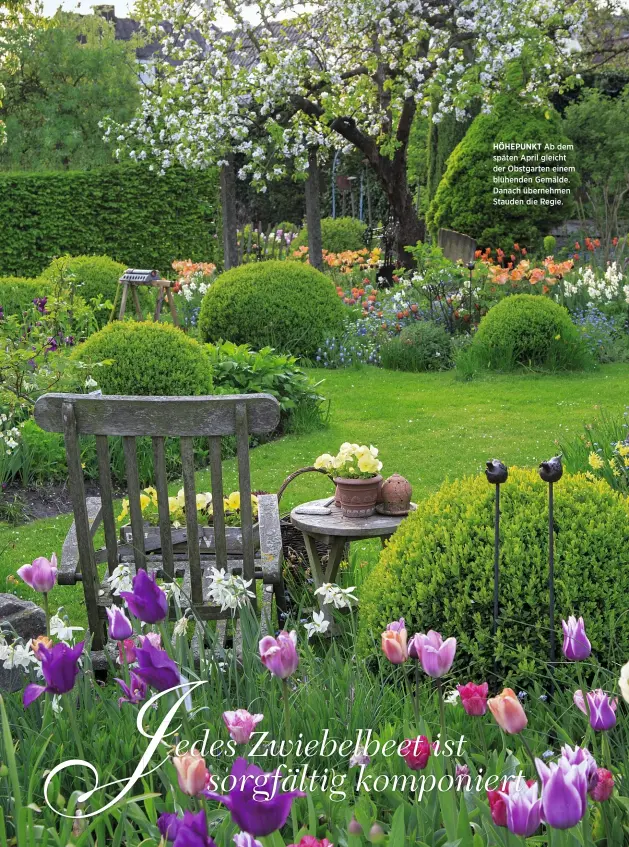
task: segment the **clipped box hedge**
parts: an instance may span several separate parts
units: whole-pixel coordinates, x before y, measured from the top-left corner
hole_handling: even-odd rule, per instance
[[[521,680],[535,676],[545,683],[549,651],[548,527],[547,488],[535,470],[510,469],[508,482],[502,486],[501,508],[500,620],[496,636],[492,636],[494,509],[494,489],[482,475],[447,482],[405,519],[386,546],[362,588],[358,647],[363,656],[379,650],[380,634],[390,621],[405,617],[409,635],[433,629],[458,639],[454,673],[465,673],[466,680]],[[612,490],[605,482],[590,482],[584,475],[565,476],[555,487],[555,573],[557,645],[561,647],[561,619],[573,614],[584,617],[595,657],[604,665],[607,660],[621,664],[629,653],[629,630],[625,624],[629,603],[629,507],[626,499]]]
[[[171,270],[171,261],[182,258],[216,262],[220,260],[220,206],[218,190],[218,176],[216,170],[188,171],[174,167],[161,176],[141,166],[131,165],[83,171],[20,173],[0,173],[0,276],[34,277],[43,271],[54,257],[69,254],[74,256],[95,254],[106,255],[128,266],[159,269],[163,275]]]

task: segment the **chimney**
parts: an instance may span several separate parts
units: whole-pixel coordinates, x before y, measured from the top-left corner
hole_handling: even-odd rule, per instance
[[[92,7],[94,15],[99,16],[110,22],[115,21],[115,6],[112,4],[101,4],[99,5],[95,5]]]

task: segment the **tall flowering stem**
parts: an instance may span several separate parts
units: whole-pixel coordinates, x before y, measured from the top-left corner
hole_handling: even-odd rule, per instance
[[[289,752],[287,758],[287,768],[290,775],[293,765],[292,742],[292,729],[290,709],[290,693],[287,678],[281,679],[285,721],[284,722],[285,736]],[[296,842],[298,831],[298,825],[294,803],[291,807],[291,818],[293,834],[293,838]]]

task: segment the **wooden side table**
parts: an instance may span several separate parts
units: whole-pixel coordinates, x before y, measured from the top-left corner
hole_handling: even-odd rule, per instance
[[[345,518],[338,507],[327,498],[304,503],[292,510],[290,518],[293,525],[302,532],[316,589],[327,583],[334,583],[337,577],[339,566],[343,558],[345,546],[352,541],[380,538],[382,545],[393,534],[404,518],[377,514],[364,518]],[[331,605],[322,603],[322,597],[318,596],[320,608],[330,623],[329,633],[335,631]],[[324,568],[317,550],[317,542],[321,542],[330,548],[327,567]],[[308,514],[304,511],[312,508],[329,509],[330,514]]]

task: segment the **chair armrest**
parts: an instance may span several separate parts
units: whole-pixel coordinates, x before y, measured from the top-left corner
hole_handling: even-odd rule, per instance
[[[264,584],[280,584],[282,580],[282,565],[283,557],[278,497],[274,494],[258,495],[258,512],[261,562]]]
[[[74,520],[63,544],[57,580],[60,585],[72,585],[81,580],[82,576],[79,570],[79,554],[76,533],[76,525]],[[102,521],[102,509],[100,497],[87,497],[86,504],[90,528],[91,537],[93,538]]]

